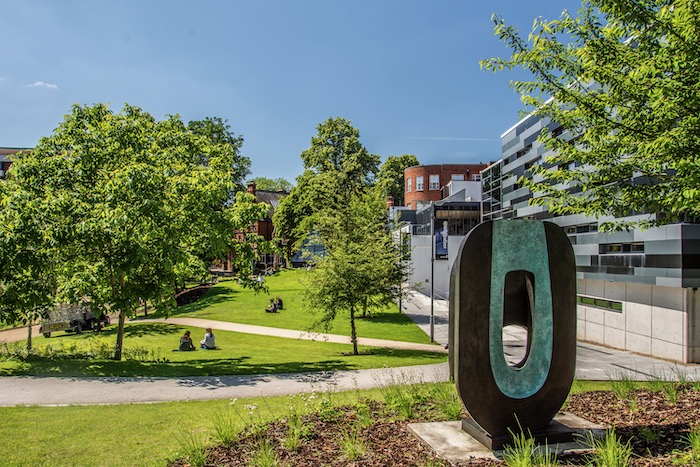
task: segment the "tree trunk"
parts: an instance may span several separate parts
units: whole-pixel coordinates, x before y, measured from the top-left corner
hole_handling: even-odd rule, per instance
[[[148,302],[144,301],[144,316],[147,316],[147,303]]]
[[[32,350],[32,321],[30,320],[27,327],[28,332],[27,335],[27,342],[26,349],[28,353]]]
[[[124,333],[125,313],[122,311],[120,311],[119,316],[118,326],[117,341],[114,358],[115,360],[120,361],[122,358],[122,349]]]
[[[366,296],[363,302],[363,313],[362,317],[365,318],[366,318],[367,314],[367,299]]]
[[[355,321],[355,310],[354,306],[350,308],[350,313],[351,335],[351,341],[353,345],[353,355],[359,355],[357,340]]]

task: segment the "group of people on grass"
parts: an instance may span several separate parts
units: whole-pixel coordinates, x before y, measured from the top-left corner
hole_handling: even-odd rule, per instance
[[[206,328],[206,332],[203,339],[200,342],[200,349],[205,350],[212,350],[217,348],[215,341],[215,337],[211,328]],[[191,351],[196,350],[191,337],[190,331],[186,330],[181,338],[178,350],[181,351]],[[278,295],[276,298],[270,300],[270,305],[266,308],[266,312],[276,312],[283,309],[283,301]]]
[[[206,328],[206,332],[204,338],[200,342],[200,349],[205,350],[212,350],[217,349],[215,341],[215,337],[211,328]],[[178,350],[183,351],[191,351],[196,350],[192,340],[189,330],[186,330],[181,338]]]
[[[271,299],[270,301],[270,305],[266,308],[266,312],[270,312],[271,313],[276,312],[283,309],[283,304],[282,300],[278,295],[275,299]]]

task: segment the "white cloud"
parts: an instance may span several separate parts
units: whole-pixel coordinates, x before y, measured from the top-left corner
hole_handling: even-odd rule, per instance
[[[26,85],[26,87],[44,88],[51,89],[58,89],[58,87],[56,84],[52,84],[41,81],[38,81],[32,84]]]
[[[440,136],[424,136],[420,137],[409,137],[409,139],[427,140],[434,141],[450,141],[473,142],[483,142],[500,141],[499,139],[489,138],[467,137],[462,137]]]

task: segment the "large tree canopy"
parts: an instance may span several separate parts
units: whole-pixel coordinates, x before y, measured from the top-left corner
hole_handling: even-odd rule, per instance
[[[386,196],[392,196],[397,206],[403,206],[404,202],[404,169],[419,165],[419,162],[416,156],[411,154],[405,154],[400,156],[388,156],[386,160],[381,165],[377,179],[377,183]]]
[[[378,155],[370,154],[360,142],[358,130],[346,119],[338,117],[329,119],[317,126],[318,134],[312,138],[310,148],[302,152],[301,156],[305,170],[297,179],[297,184],[281,202],[275,212],[273,221],[278,239],[284,240],[290,249],[298,247],[301,241],[311,230],[312,215],[323,210],[341,210],[352,194],[361,192],[370,186],[377,172],[380,159]]]
[[[58,251],[59,266],[56,271],[61,297],[74,303],[87,296],[95,312],[119,311],[119,328],[115,357],[121,357],[124,318],[134,312],[143,300],[158,309],[167,309],[173,302],[175,284],[182,275],[205,270],[207,258],[225,255],[233,247],[237,247],[239,266],[247,269],[252,262],[253,251],[250,245],[241,246],[234,241],[234,230],[247,228],[251,220],[264,215],[267,208],[241,193],[232,200],[231,193],[247,170],[246,161],[239,156],[239,140],[229,135],[227,126],[218,119],[210,119],[185,125],[177,115],[159,121],[137,107],[126,105],[122,112],[114,113],[106,105],[75,106],[51,136],[42,139],[32,152],[18,156],[9,174],[18,198],[29,197],[42,206],[45,233]],[[249,243],[260,243],[259,237],[247,236]]]
[[[700,3],[693,0],[586,0],[576,16],[564,11],[559,19],[552,21],[537,19],[527,40],[500,18],[495,18],[495,33],[513,50],[510,58],[494,58],[481,62],[484,68],[494,70],[521,68],[533,73],[535,79],[515,81],[511,84],[537,116],[551,120],[550,128],[541,134],[540,139],[551,152],[542,165],[536,165],[531,170],[540,177],[521,179],[536,193],[533,202],[547,205],[554,214],[581,213],[592,216],[625,216],[631,213],[648,213],[648,218],[632,223],[617,222],[606,227],[648,226],[686,217],[700,217],[700,40]]]

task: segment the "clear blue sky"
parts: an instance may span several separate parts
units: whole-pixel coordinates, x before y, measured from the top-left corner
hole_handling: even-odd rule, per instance
[[[139,106],[159,119],[168,114],[179,114],[187,121],[214,115],[228,120],[234,132],[244,137],[243,153],[252,159],[252,176],[283,177],[291,181],[302,172],[300,153],[309,146],[318,124],[331,116],[347,117],[360,132],[361,141],[370,152],[383,156],[413,153],[423,164],[475,162],[500,159],[499,135],[518,120],[522,104],[507,84],[514,74],[481,72],[478,60],[509,53],[492,33],[491,13],[497,13],[527,34],[535,17],[556,18],[565,7],[575,12],[581,3],[568,0],[558,1],[378,0],[303,0],[193,1],[189,0],[65,1],[0,0],[0,147],[31,147],[56,127],[73,104],[110,103],[114,110],[120,110],[125,102]]]

